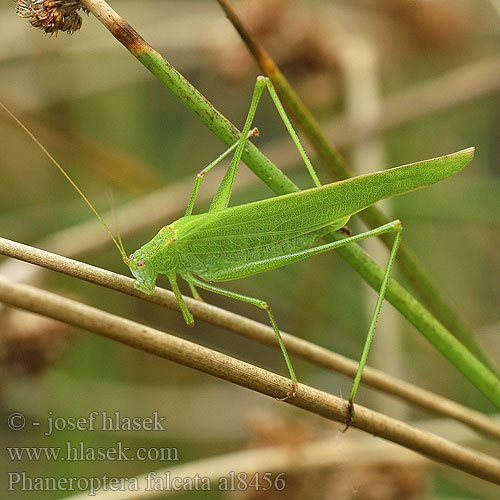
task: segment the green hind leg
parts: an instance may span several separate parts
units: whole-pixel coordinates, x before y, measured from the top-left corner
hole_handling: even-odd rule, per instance
[[[347,430],[354,417],[354,401],[360,382],[373,337],[376,323],[381,309],[391,271],[402,236],[403,228],[399,219],[382,226],[357,235],[296,252],[266,259],[259,261],[238,266],[215,274],[214,278],[221,281],[235,279],[239,277],[247,276],[293,263],[308,257],[329,251],[372,237],[392,232],[397,233],[394,241],[379,291],[378,297],[358,368],[349,399],[347,415],[345,421]],[[196,279],[195,284],[221,294],[244,300],[232,292],[228,292],[209,285],[202,281]],[[254,303],[257,299],[250,299],[246,302]],[[285,354],[285,360],[290,361]]]
[[[291,390],[287,392],[283,398],[277,398],[281,400],[285,400],[291,397],[295,396],[298,382],[288,354],[273,314],[271,309],[265,301],[220,288],[211,284],[205,282],[193,276],[183,275],[183,278],[191,285],[195,285],[206,290],[238,300],[251,304],[260,308],[266,310],[271,324],[276,336],[287,366],[292,384]]]
[[[308,157],[303,148],[298,137],[291,124],[288,118],[276,92],[269,78],[260,75],[256,80],[253,96],[240,139],[238,142],[232,161],[212,201],[209,211],[215,211],[227,208],[230,198],[234,182],[243,151],[245,139],[250,130],[257,107],[265,87],[267,88],[278,111],[310,174],[314,183],[318,188],[321,184]]]
[[[376,325],[385,295],[391,271],[402,237],[402,227],[397,225],[396,236],[390,254],[381,286],[368,332],[356,375],[355,376],[348,403],[348,413],[344,421],[346,425],[344,432],[349,428],[354,416],[354,401],[361,379],[373,338]]]

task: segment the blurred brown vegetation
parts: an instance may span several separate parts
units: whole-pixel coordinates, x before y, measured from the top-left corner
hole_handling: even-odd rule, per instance
[[[91,17],[84,16],[82,29],[74,35],[45,36],[14,14],[11,0],[0,2],[0,97],[36,134],[69,171],[102,212],[109,208],[106,193],[110,188],[118,205],[195,175],[225,148]],[[119,411],[130,416],[144,416],[158,410],[170,424],[166,435],[118,435],[61,432],[47,439],[35,427],[15,435],[2,427],[1,442],[49,446],[69,440],[88,440],[105,445],[123,438],[129,446],[148,444],[179,447],[182,462],[239,449],[252,433],[249,416],[265,407],[271,416],[259,446],[309,433],[310,422],[298,411],[189,370],[85,333],[69,334],[65,328],[18,312],[3,311],[0,321],[3,415],[20,410],[31,420],[44,420],[49,411],[62,416],[84,416],[95,410]],[[500,10],[497,2],[470,0],[389,0],[321,1],[258,0],[234,4],[321,122],[327,125],[347,113],[344,52],[353,39],[359,39],[376,54],[381,115],[386,100],[399,92],[437,80],[448,73],[484,61],[500,61]],[[385,166],[408,163],[474,145],[478,149],[474,163],[459,176],[437,186],[395,200],[388,209],[405,223],[405,237],[491,356],[499,360],[499,220],[498,216],[500,135],[500,84],[493,71],[470,81],[470,89],[486,88],[470,100],[460,87],[430,97],[436,108],[375,135]],[[243,124],[258,69],[215,2],[200,1],[115,1],[112,6],[238,126]],[[273,306],[279,327],[358,360],[372,307],[359,276],[333,255],[323,255],[283,269],[228,284],[228,288],[265,299]],[[82,201],[21,130],[4,114],[0,114],[1,236],[31,244],[92,217]],[[341,470],[289,481],[302,492],[300,481],[321,486],[319,498],[383,500],[397,498],[493,498],[487,485],[430,467],[423,469],[394,464],[366,468],[347,463]],[[285,374],[280,353],[199,322],[189,330],[178,313],[48,272],[43,274],[43,286],[105,309],[162,328]],[[482,411],[495,410],[471,385],[404,321],[397,321],[401,342],[381,357],[400,359],[402,377]],[[264,149],[288,137],[269,99],[264,98],[255,119],[261,136],[253,141]],[[300,380],[339,395],[348,393],[350,381],[299,361],[293,361]],[[103,464],[79,463],[28,463],[32,475],[97,475]],[[119,272],[126,272],[115,249],[109,245],[76,258]],[[304,187],[310,184],[291,143],[286,155],[272,159]],[[126,249],[133,250],[155,234],[147,213],[136,213],[144,228],[125,240]],[[261,311],[206,293],[205,300],[265,322]],[[166,465],[145,462],[112,464],[117,476],[137,474]],[[235,192],[233,204],[270,196],[271,192],[257,181],[249,188]],[[385,411],[374,392],[362,387],[359,402]],[[359,141],[354,128],[342,153],[351,161]],[[333,180],[318,159],[315,165],[324,183]],[[405,419],[428,417],[413,408],[405,409]],[[443,110],[439,103],[452,94],[459,102]],[[176,218],[186,209],[184,205],[170,207]],[[350,477],[349,492],[341,491],[344,477]],[[36,498],[61,498],[63,494],[47,493]],[[282,498],[247,494],[237,498]],[[11,498],[33,498],[16,492]],[[4,458],[2,470],[13,468]]]

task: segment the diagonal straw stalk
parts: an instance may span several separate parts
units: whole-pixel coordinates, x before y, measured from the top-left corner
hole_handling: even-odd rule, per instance
[[[0,301],[77,326],[126,345],[198,370],[272,397],[279,395],[289,389],[289,380],[266,370],[171,335],[60,296],[28,285],[16,284],[0,277]],[[352,425],[371,434],[387,439],[436,460],[493,483],[500,484],[500,461],[483,453],[471,450],[430,433],[421,431],[405,423],[357,405],[356,412]],[[343,421],[346,415],[346,401],[303,384],[299,384],[297,395],[286,402],[330,420]]]
[[[179,304],[172,291],[157,287],[154,294],[148,295],[138,291],[133,284],[133,279],[62,256],[0,237],[0,254],[14,258],[102,286],[119,292],[128,294],[169,309],[180,310]],[[492,419],[478,412],[412,384],[408,383],[370,367],[365,367],[362,378],[363,383],[427,410],[459,421],[481,433],[485,433],[500,440],[500,425]],[[271,346],[277,347],[275,333],[271,327],[217,307],[188,297],[183,297],[194,317]],[[290,353],[305,360],[330,370],[336,371],[353,378],[357,372],[358,363],[298,337],[282,332],[282,337]]]

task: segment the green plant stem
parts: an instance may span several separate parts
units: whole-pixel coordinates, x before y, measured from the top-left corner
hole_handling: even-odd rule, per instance
[[[228,146],[232,145],[239,137],[239,132],[209,101],[156,51],[126,22],[103,0],[82,0],[82,2],[131,53],[143,64],[191,110],[197,115],[204,124]],[[387,299],[413,324],[493,403],[500,409],[500,381],[491,370],[486,367],[451,334],[417,301],[402,287],[392,279],[387,290]],[[249,143],[243,154],[243,161],[278,195],[298,190],[297,186],[253,145]],[[377,288],[381,282],[381,268],[356,245],[350,245],[338,253],[353,266],[371,286]]]
[[[346,179],[354,176],[343,158],[332,144],[328,141],[319,124],[305,104],[297,94],[270,55],[265,49],[252,35],[232,6],[230,0],[217,0],[223,10],[265,75],[270,78],[277,91],[318,154],[338,179]],[[473,333],[460,318],[448,297],[444,295],[434,283],[417,257],[403,241],[398,252],[398,262],[400,269],[427,306],[442,323],[481,361],[494,372],[498,373],[497,369],[477,342]],[[359,215],[370,228],[379,227],[391,221],[379,208],[372,206],[363,211]],[[381,239],[390,250],[394,239],[389,235],[381,235]]]

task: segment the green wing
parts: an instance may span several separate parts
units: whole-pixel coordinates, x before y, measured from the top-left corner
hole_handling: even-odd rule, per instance
[[[282,242],[310,234],[319,234],[342,226],[350,216],[364,209],[382,199],[405,193],[435,183],[460,171],[472,160],[474,152],[473,147],[453,154],[357,177],[315,188],[229,208],[220,211],[184,217],[171,224],[176,231],[176,239],[171,246],[183,254],[216,254],[249,250]]]

